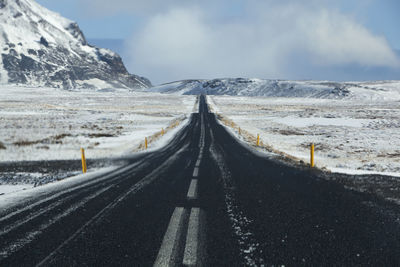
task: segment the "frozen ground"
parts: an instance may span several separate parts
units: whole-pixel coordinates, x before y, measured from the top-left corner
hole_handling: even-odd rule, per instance
[[[216,96],[208,96],[209,102],[214,111],[230,119],[239,127],[255,136],[260,133],[262,143],[270,145],[275,149],[286,153],[300,160],[309,162],[309,143],[316,143],[316,165],[337,172],[356,174],[369,174],[378,173],[396,176],[400,176],[400,103],[398,99],[392,101],[385,98],[374,98],[372,102],[367,99],[355,101],[354,99],[343,99],[339,100],[307,98],[275,98]]]
[[[0,141],[3,149],[0,149],[0,161],[42,160],[53,159],[80,159],[80,148],[84,146],[88,158],[93,158],[117,156],[134,151],[143,141],[146,136],[150,136],[171,124],[175,120],[181,120],[188,116],[193,110],[196,99],[196,96],[181,96],[151,93],[130,92],[126,90],[96,91],[68,91],[55,89],[6,87],[1,89],[0,102]]]
[[[45,88],[1,87],[0,102],[0,168],[9,162],[16,161],[69,160],[80,159],[80,148],[84,147],[86,151],[86,158],[91,159],[121,156],[142,149],[145,137],[153,136],[174,123],[185,121],[195,109],[196,96],[183,96],[152,93],[141,93],[124,90],[80,91],[73,91]],[[0,184],[14,185],[23,188],[27,184],[33,184],[48,178],[42,177],[43,173],[32,174],[32,169],[26,174],[23,169],[16,172],[9,172],[1,170]],[[150,149],[162,144],[162,140],[150,142]],[[59,173],[49,181],[63,178],[66,172]],[[8,192],[14,188],[4,187],[4,191]],[[75,171],[69,171],[67,175],[75,175]]]

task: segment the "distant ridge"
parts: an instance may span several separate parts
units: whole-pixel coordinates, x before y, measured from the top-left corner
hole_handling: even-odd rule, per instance
[[[224,79],[202,80],[186,80],[169,83],[153,87],[149,89],[150,91],[163,93],[195,95],[203,93],[210,95],[246,96],[263,97],[293,97],[310,98],[333,99],[353,99],[376,100],[389,100],[400,101],[400,81],[383,81],[361,82],[343,82],[321,81],[296,81],[255,79],[241,78],[226,78]]]

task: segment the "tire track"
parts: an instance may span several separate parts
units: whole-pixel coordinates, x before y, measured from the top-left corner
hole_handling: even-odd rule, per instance
[[[134,194],[141,190],[145,187],[153,182],[158,178],[160,173],[166,169],[173,161],[177,160],[178,156],[189,146],[185,145],[174,155],[167,160],[157,168],[130,188],[128,191],[118,197],[99,212],[89,220],[72,235],[66,240],[61,244],[53,251],[39,263],[35,266],[43,266],[47,262],[51,260],[57,253],[60,250],[71,241],[77,237],[83,231],[90,225],[94,224],[102,219],[108,212],[114,208],[130,195]]]
[[[47,213],[51,212],[55,209],[64,205],[68,204],[69,200],[79,199],[79,196],[84,195],[88,192],[93,190],[97,190],[101,191],[106,185],[108,189],[114,186],[117,186],[125,181],[130,176],[136,173],[128,173],[119,177],[116,175],[103,177],[98,180],[91,182],[72,188],[62,191],[51,197],[42,200],[37,203],[30,205],[25,208],[21,210],[16,211],[4,218],[0,221],[10,220],[14,220],[12,224],[7,225],[3,226],[3,228],[0,232],[0,237],[37,218]],[[44,206],[44,207],[32,212],[28,212],[31,210],[42,204],[46,204],[55,201],[48,206]],[[129,167],[125,169],[129,171],[141,164],[139,163]],[[20,219],[12,217],[19,216],[23,218]],[[141,168],[145,168],[147,166],[141,166]],[[24,212],[27,213],[22,215],[20,214]],[[115,183],[116,180],[119,183]],[[107,186],[111,184],[111,187]]]

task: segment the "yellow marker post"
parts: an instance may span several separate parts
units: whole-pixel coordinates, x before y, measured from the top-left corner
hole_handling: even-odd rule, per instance
[[[85,151],[82,147],[81,149],[82,165],[82,172],[85,173],[87,172],[87,168],[85,155]]]
[[[149,148],[148,147],[148,140],[146,136],[145,138],[145,149]]]
[[[165,132],[163,128],[162,127],[161,133],[162,137],[165,133]]]
[[[314,157],[314,151],[315,147],[313,143],[312,143],[310,147],[310,167],[314,167],[315,166]]]
[[[256,146],[259,146],[260,142],[260,136],[258,133],[257,138]]]

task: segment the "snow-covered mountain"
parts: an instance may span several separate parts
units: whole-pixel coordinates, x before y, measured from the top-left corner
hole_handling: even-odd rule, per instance
[[[184,94],[188,95],[193,94],[205,93],[209,95],[251,96],[274,97],[293,97],[312,98],[335,99],[352,99],[375,100],[400,100],[400,81],[353,82],[308,81],[263,80],[261,79],[251,79],[238,78],[234,79],[195,80],[187,80],[174,82],[150,88],[149,90],[154,92]]]
[[[71,88],[105,88],[109,87],[128,88],[147,88],[152,84],[145,78],[129,74],[126,69],[119,55],[109,50],[99,48],[89,45],[77,24],[39,5],[33,0],[0,0],[0,42],[1,46],[0,75],[0,83],[25,84],[32,86],[41,86]]]

